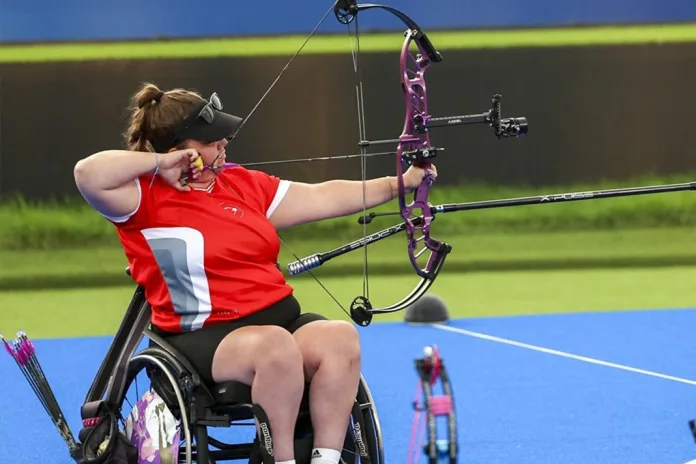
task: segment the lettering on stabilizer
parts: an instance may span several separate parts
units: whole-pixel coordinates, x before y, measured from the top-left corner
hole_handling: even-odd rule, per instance
[[[390,228],[376,233],[368,236],[364,238],[351,243],[348,245],[349,249],[353,249],[358,248],[394,234],[395,233],[394,228]]]
[[[542,195],[541,202],[563,201],[593,198],[595,196],[594,192],[577,192],[573,193],[568,193],[553,195]]]

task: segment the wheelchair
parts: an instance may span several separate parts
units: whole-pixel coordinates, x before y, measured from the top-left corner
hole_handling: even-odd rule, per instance
[[[144,374],[149,391],[156,392],[178,423],[178,456],[170,462],[208,464],[233,461],[245,461],[253,464],[272,463],[272,433],[263,410],[252,402],[250,386],[235,381],[212,385],[204,383],[186,358],[163,339],[148,329],[151,309],[145,298],[144,288],[137,286],[122,322],[99,368],[81,409],[83,427],[80,432],[80,441],[86,443],[99,425],[111,418],[111,431],[103,434],[108,440],[116,434],[121,441],[126,442],[124,429],[129,412],[121,409],[128,406],[125,395],[139,375]],[[381,430],[372,395],[362,375],[341,455],[344,464],[384,464],[384,454]],[[305,389],[295,429],[296,463],[309,463],[313,442],[308,388]],[[230,443],[213,438],[210,429],[231,428],[238,425],[253,426],[253,439],[239,443]],[[100,452],[94,451],[95,444],[82,449],[80,457],[73,456],[76,462],[99,462]],[[113,462],[135,462],[136,457],[121,460],[114,458]],[[141,347],[145,337],[149,340],[149,345]],[[128,451],[131,455],[136,452],[134,448]],[[130,276],[130,268],[125,271]]]

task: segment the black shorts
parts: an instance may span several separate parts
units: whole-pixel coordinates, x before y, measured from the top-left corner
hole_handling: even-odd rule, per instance
[[[273,325],[283,327],[292,333],[302,326],[310,322],[327,319],[321,315],[310,313],[302,314],[300,304],[292,295],[260,311],[239,319],[206,327],[188,333],[173,333],[167,332],[152,324],[151,331],[164,338],[189,361],[201,377],[203,381],[209,384],[215,383],[212,377],[212,370],[213,358],[218,346],[228,334],[241,327],[256,325]],[[151,347],[155,342],[150,342]]]

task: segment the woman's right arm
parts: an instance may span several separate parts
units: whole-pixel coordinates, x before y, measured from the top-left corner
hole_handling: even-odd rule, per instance
[[[187,149],[163,154],[114,150],[103,151],[94,154],[77,162],[74,169],[74,176],[77,188],[88,203],[105,217],[121,217],[129,215],[139,206],[140,194],[137,178],[143,175],[154,173],[156,169],[158,174],[179,190],[188,190],[188,187],[180,186],[176,181],[198,155],[196,151]]]

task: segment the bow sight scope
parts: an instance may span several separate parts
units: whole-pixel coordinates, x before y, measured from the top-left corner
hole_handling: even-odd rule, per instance
[[[522,117],[501,119],[502,114],[501,109],[501,102],[502,96],[498,94],[493,97],[492,102],[493,106],[489,112],[483,114],[484,118],[484,122],[489,122],[494,131],[497,138],[505,137],[517,137],[526,134],[528,131],[528,124],[526,118]]]
[[[517,118],[506,118],[501,120],[497,130],[495,130],[497,137],[517,137],[521,135],[525,135],[528,131],[528,125],[526,117],[519,117]]]

